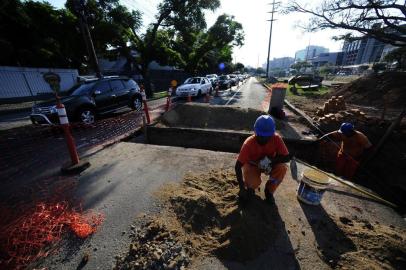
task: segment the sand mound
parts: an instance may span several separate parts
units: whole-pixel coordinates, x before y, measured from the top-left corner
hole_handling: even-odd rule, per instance
[[[392,228],[388,226],[380,225],[373,225],[365,220],[350,220],[347,222],[343,222],[342,218],[340,220],[343,225],[342,228],[345,233],[353,242],[356,247],[355,251],[342,254],[340,257],[336,268],[359,269],[406,269],[406,248],[405,244],[404,231],[396,231],[394,227]]]
[[[197,253],[211,253],[216,255],[221,259],[237,261],[244,261],[249,260],[266,250],[270,240],[270,236],[275,234],[275,226],[272,226],[272,210],[258,197],[249,207],[249,211],[242,211],[237,200],[238,187],[235,174],[229,171],[224,172],[212,171],[207,174],[201,175],[190,175],[186,176],[180,188],[173,191],[169,198],[170,207],[174,212],[181,223],[186,233],[190,235],[193,247]]]
[[[198,257],[215,256],[225,262],[239,262],[246,263],[259,257],[267,251],[280,251],[274,256],[282,256],[288,266],[293,264],[297,250],[289,250],[289,237],[300,238],[304,236],[304,232],[300,225],[288,231],[278,212],[277,206],[271,206],[265,203],[258,192],[256,198],[249,204],[243,208],[237,202],[238,187],[235,175],[232,171],[213,170],[206,173],[186,175],[181,183],[164,186],[157,194],[164,206],[158,215],[150,219],[134,232],[133,241],[128,252],[123,258],[119,258],[116,269],[178,269],[182,266],[193,267],[193,263]],[[378,224],[371,225],[368,221],[333,216],[328,216],[324,219],[317,215],[317,208],[308,207],[309,221],[317,232],[315,246],[318,257],[334,269],[405,269],[406,256],[405,231]],[[300,265],[310,269],[313,265],[307,265],[305,260]],[[335,222],[327,222],[330,217]],[[314,254],[311,249],[305,252]]]
[[[381,74],[372,74],[368,76],[362,77],[350,83],[344,85],[336,90],[331,92],[328,96],[338,96],[343,95],[346,101],[351,103],[370,106],[383,107],[385,101],[388,107],[393,108],[401,108],[406,102],[406,93],[405,89],[406,81],[406,72],[386,72]]]
[[[251,131],[253,128],[253,124],[257,118],[257,117],[265,113],[258,110],[227,106],[194,103],[190,104],[184,104],[176,106],[174,109],[167,112],[161,117],[161,122],[168,126],[173,127],[205,128],[211,129],[242,130]]]

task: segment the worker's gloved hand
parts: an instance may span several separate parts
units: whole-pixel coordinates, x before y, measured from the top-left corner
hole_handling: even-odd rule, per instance
[[[272,161],[267,157],[263,158],[263,159],[259,161],[258,165],[259,169],[265,173],[265,174],[269,175],[271,173],[272,167]]]

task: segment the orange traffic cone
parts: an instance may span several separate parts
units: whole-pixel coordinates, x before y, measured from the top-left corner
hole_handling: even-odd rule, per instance
[[[210,95],[207,93],[206,93],[204,98],[204,102],[207,103],[211,102],[210,101]]]

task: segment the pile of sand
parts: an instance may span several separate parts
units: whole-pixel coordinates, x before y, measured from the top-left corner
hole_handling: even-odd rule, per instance
[[[128,267],[147,261],[149,266],[155,269],[180,269],[179,266],[193,262],[187,267],[192,267],[197,258],[208,256],[215,256],[223,261],[246,262],[257,258],[271,247],[278,247],[283,248],[283,235],[287,235],[284,223],[279,217],[277,207],[268,205],[259,195],[252,202],[243,208],[237,202],[238,187],[235,175],[232,171],[219,170],[197,175],[193,174],[186,175],[182,183],[165,186],[158,193],[158,197],[163,203],[163,208],[160,214],[141,227],[134,238],[127,255],[120,259],[117,269],[139,269]],[[351,220],[345,217],[332,217],[336,221],[332,223],[321,219],[317,223],[319,241],[315,247],[321,259],[333,268],[342,269],[405,269],[406,255],[405,232],[391,227],[377,224],[371,225],[368,221],[358,220]],[[296,237],[304,234],[299,225],[295,230],[290,229],[287,233]],[[343,236],[332,234],[336,229],[328,226],[337,227],[344,232]],[[176,249],[167,248],[171,246],[183,247]]]
[[[258,117],[265,113],[258,110],[228,106],[192,103],[187,103],[176,106],[174,109],[167,112],[161,117],[160,122],[168,126],[173,127],[205,128],[212,129],[237,130],[244,130],[249,131],[253,130],[253,124]]]
[[[405,232],[397,229],[393,226],[387,226],[379,224],[372,224],[365,220],[351,220],[344,217],[340,217],[338,223],[343,231],[347,236],[355,245],[355,251],[342,254],[339,259],[336,268],[349,269],[406,269],[406,245]]]
[[[385,101],[389,108],[402,108],[406,102],[406,93],[405,89],[406,81],[406,72],[386,72],[381,74],[372,74],[368,76],[362,77],[354,81],[344,85],[336,90],[332,91],[328,96],[338,96],[343,95],[346,101],[354,104],[379,107],[383,107]]]
[[[238,186],[235,174],[230,171],[212,171],[202,175],[187,175],[181,185],[168,193],[169,210],[173,212],[181,224],[182,228],[192,244],[192,248],[196,254],[213,254],[222,259],[236,261],[246,261],[252,259],[266,250],[269,243],[269,236],[275,233],[275,226],[271,223],[273,212],[268,205],[263,202],[259,197],[250,204],[247,209],[242,209],[237,202]]]

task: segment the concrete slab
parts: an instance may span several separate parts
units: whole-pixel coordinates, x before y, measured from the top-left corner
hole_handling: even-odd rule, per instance
[[[96,234],[82,242],[68,240],[61,249],[60,253],[47,259],[41,266],[51,269],[76,269],[85,251],[90,254],[90,260],[84,269],[111,269],[115,256],[127,251],[130,241],[128,234],[130,226],[140,213],[154,213],[159,215],[159,206],[153,196],[154,191],[166,183],[181,181],[186,172],[204,172],[210,169],[233,168],[236,156],[235,154],[177,147],[159,146],[130,143],[120,143],[94,155],[91,159],[92,167],[80,176],[78,190],[76,195],[82,198],[85,209],[91,209],[105,213],[105,220]],[[334,242],[327,243],[316,226],[321,219],[330,228],[329,235],[338,236],[343,241],[350,241],[335,222],[333,218],[342,216],[368,220],[373,224],[393,225],[405,229],[406,225],[405,221],[391,209],[381,205],[337,183],[333,183],[330,189],[325,193],[321,206],[317,207],[300,204],[296,198],[298,183],[288,174],[275,195],[277,209],[275,216],[280,234],[270,241],[269,250],[246,264],[220,261],[215,258],[203,258],[192,268],[197,269],[326,269],[330,268],[320,257],[318,247],[326,248],[327,244],[334,246]],[[351,242],[346,250],[339,250],[343,253],[351,251]],[[299,174],[305,167],[298,164]]]

